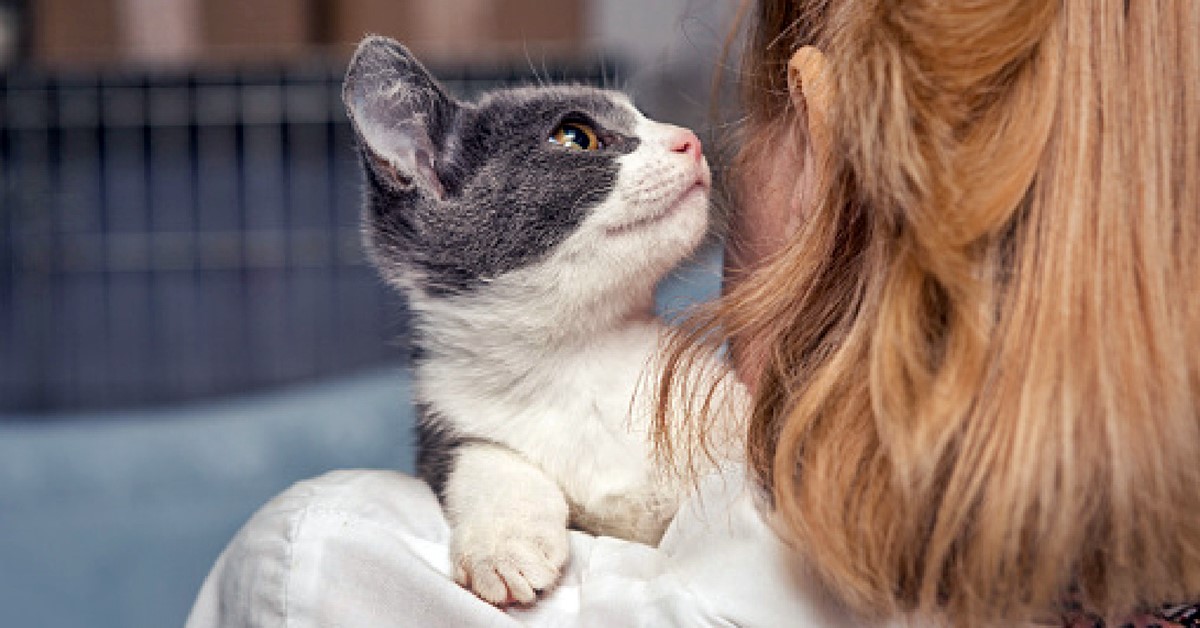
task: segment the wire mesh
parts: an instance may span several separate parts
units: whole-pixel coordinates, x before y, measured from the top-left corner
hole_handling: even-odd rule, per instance
[[[74,73],[14,72],[0,78],[0,410],[9,414],[169,403],[345,372],[368,364],[403,360],[404,304],[388,292],[361,257],[358,230],[360,176],[340,98],[341,64],[307,64],[302,66],[226,71]],[[535,82],[537,77],[522,68],[441,71],[451,90],[464,96],[495,85]],[[603,83],[601,66],[556,67],[553,77],[578,82]]]

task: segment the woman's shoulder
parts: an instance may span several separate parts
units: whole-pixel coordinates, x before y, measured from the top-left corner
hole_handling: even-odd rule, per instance
[[[397,472],[368,470],[336,471],[292,486],[263,506],[232,539],[204,584],[188,622],[189,628],[238,624],[303,626],[332,624],[382,626],[453,625],[539,625],[840,626],[861,625],[807,573],[761,515],[757,491],[739,469],[733,469],[704,478],[676,516],[658,547],[572,531],[571,556],[560,583],[533,606],[496,610],[453,582],[449,562],[450,530],[435,496],[422,481]]]
[[[683,505],[670,526],[659,548],[670,570],[700,597],[711,600],[719,614],[736,625],[749,626],[791,625],[796,626],[853,626],[870,625],[849,612],[804,565],[803,561],[775,532],[769,522],[764,494],[742,468],[732,468],[702,479],[694,496]]]
[[[495,626],[518,625],[447,578],[449,530],[436,498],[423,482],[397,472],[377,470],[340,470],[297,483],[262,506],[230,541],[204,582],[188,619],[187,628],[202,628],[231,625],[284,626],[356,625],[382,628],[437,625]]]

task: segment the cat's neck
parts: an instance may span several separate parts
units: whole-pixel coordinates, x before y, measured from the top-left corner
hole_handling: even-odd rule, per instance
[[[413,341],[421,355],[428,359],[474,360],[485,363],[496,361],[506,363],[563,351],[583,350],[605,336],[622,333],[632,327],[659,325],[653,313],[653,290],[647,289],[630,290],[589,298],[581,298],[532,292],[513,299],[510,294],[501,299],[486,293],[448,299],[415,297],[410,300],[415,325]]]

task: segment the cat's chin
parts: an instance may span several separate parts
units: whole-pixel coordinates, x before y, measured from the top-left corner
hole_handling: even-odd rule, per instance
[[[622,224],[609,227],[604,230],[609,237],[619,237],[643,231],[654,227],[667,221],[678,214],[699,209],[706,210],[708,202],[710,186],[703,181],[698,181],[687,189],[672,203],[655,213]]]

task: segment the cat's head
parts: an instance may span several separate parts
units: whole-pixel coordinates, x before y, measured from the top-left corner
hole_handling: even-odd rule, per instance
[[[360,44],[346,76],[342,95],[358,138],[366,176],[365,240],[371,257],[389,283],[428,297],[469,294],[509,285],[543,292],[561,290],[584,298],[656,281],[699,243],[706,228],[710,175],[696,136],[687,130],[646,119],[622,93],[577,86],[531,87],[494,91],[469,104],[450,96],[403,46],[387,38],[369,37]]]

